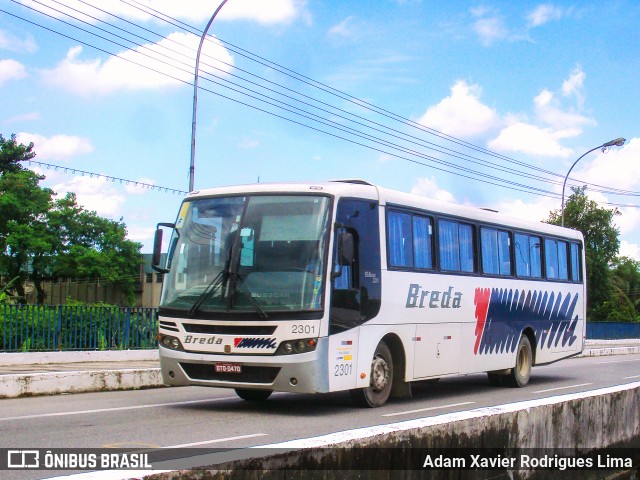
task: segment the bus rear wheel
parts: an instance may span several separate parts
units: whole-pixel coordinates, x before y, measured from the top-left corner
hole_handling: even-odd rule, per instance
[[[522,335],[517,348],[516,357],[516,362],[514,367],[506,378],[507,384],[513,387],[523,387],[527,385],[529,381],[533,362],[532,348],[529,340],[527,336]]]
[[[372,359],[370,378],[370,385],[364,388],[351,390],[351,394],[352,398],[357,405],[365,407],[378,407],[384,405],[388,399],[390,395],[393,382],[393,361],[391,353],[386,343],[380,342],[376,349]]]
[[[264,401],[268,399],[271,395],[273,391],[267,390],[261,390],[243,389],[235,389],[236,394],[242,399],[247,401],[256,402]]]

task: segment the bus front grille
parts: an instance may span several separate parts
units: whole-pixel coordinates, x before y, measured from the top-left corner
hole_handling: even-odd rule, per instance
[[[180,365],[190,379],[197,380],[218,381],[246,383],[267,384],[272,384],[280,371],[280,367],[272,367],[250,366],[242,365],[242,373],[232,373],[216,372],[214,365],[210,364],[188,363],[182,362]]]

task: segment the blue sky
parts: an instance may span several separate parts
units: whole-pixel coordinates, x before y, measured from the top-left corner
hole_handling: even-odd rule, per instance
[[[373,1],[229,0],[213,23],[201,60],[195,169],[195,188],[258,182],[363,178],[386,187],[541,220],[561,205],[562,181],[572,163],[585,152],[619,136],[628,139],[624,147],[590,153],[576,165],[568,185],[586,185],[591,198],[622,213],[616,217],[622,240],[621,254],[640,259],[640,88],[640,2],[631,1],[555,2],[464,2],[401,0]],[[43,183],[61,195],[73,190],[84,207],[126,223],[131,239],[144,243],[143,251],[150,251],[155,223],[174,220],[182,195],[138,186],[135,182],[187,191],[190,153],[194,59],[199,37],[189,31],[201,31],[220,2],[195,0],[0,0],[0,132],[6,137],[15,132],[22,143],[34,142],[38,161],[67,169],[32,165],[47,177]],[[78,169],[114,178],[78,174]]]

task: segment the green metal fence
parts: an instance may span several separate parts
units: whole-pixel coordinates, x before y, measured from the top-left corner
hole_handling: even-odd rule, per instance
[[[82,306],[5,305],[0,307],[0,316],[2,336],[0,343],[0,352],[80,350],[157,349],[157,310],[153,308]]]

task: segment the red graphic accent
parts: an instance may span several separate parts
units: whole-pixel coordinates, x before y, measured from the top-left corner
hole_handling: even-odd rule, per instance
[[[239,343],[244,339],[242,338],[234,338],[234,347],[237,347]]]
[[[475,307],[476,305],[475,316],[477,321],[475,330],[476,340],[474,348],[474,354],[477,354],[484,329],[488,310],[491,293],[491,289],[487,288],[486,289],[476,288],[475,292],[474,301]]]

